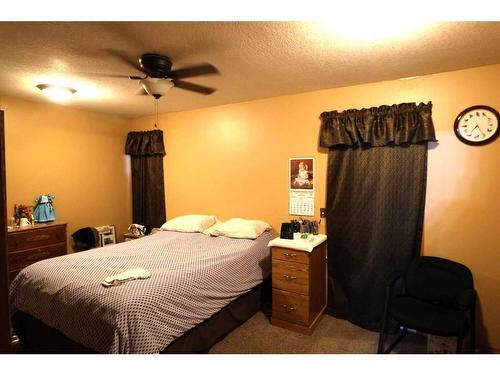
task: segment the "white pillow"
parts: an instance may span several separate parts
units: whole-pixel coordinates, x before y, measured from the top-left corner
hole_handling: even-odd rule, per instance
[[[205,215],[183,215],[185,216],[180,216],[167,221],[161,227],[162,230],[166,230],[182,232],[202,232],[213,225],[217,220],[215,216]]]
[[[225,222],[218,224],[216,229],[214,231],[214,235],[220,235],[233,238],[255,239],[259,236],[265,231],[271,228],[269,224],[263,221],[257,220],[248,220],[240,218],[233,218]]]
[[[218,227],[222,222],[217,219],[216,218],[216,222],[211,226],[202,232],[204,234],[208,236],[218,236],[218,234],[216,232],[216,231]]]

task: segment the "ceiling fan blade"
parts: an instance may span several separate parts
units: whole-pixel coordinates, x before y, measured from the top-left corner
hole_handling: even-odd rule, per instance
[[[140,77],[135,78],[137,77],[132,78],[131,76],[122,74],[114,74],[98,73],[78,72],[77,73],[77,74],[85,76],[95,77],[114,78],[124,78],[139,79],[143,79]]]
[[[175,86],[173,87],[175,87],[187,90],[206,95],[209,95],[216,91],[216,89],[210,87],[204,86],[199,85],[184,81],[174,79],[173,82]]]
[[[197,76],[204,75],[214,74],[218,74],[220,72],[215,67],[209,64],[203,64],[205,65],[200,65],[188,67],[172,71],[169,73],[169,77],[173,78],[178,79]]]
[[[149,95],[145,90],[143,87],[139,87],[141,88],[136,92],[136,95]]]
[[[138,60],[132,58],[126,54],[124,52],[112,49],[108,49],[105,51],[126,63],[131,67],[135,69],[135,70],[142,71],[139,65],[138,64]]]

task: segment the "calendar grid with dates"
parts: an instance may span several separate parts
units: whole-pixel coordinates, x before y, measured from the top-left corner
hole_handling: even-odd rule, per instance
[[[314,216],[314,192],[312,191],[300,192],[290,191],[289,208],[289,214],[293,215]]]

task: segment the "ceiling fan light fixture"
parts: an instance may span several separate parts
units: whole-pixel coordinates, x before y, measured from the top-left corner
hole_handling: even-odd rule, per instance
[[[62,103],[68,101],[76,91],[76,90],[72,88],[59,86],[55,85],[45,84],[40,84],[36,86],[46,96],[51,100],[57,102]]]
[[[151,78],[147,78],[140,81],[140,82],[145,91],[150,95],[158,99],[167,93],[166,92],[174,86],[174,84],[171,79]]]

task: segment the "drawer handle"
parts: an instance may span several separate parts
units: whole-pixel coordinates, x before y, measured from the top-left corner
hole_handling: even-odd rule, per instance
[[[285,279],[288,281],[290,281],[298,278],[294,276],[291,276],[284,274],[283,277]]]
[[[296,254],[292,253],[284,253],[283,255],[286,257],[290,258],[295,257],[296,257]]]
[[[50,238],[50,235],[43,234],[41,235],[37,235],[29,237],[26,240],[26,242],[33,242],[47,240]]]
[[[285,310],[285,311],[289,313],[295,311],[296,309],[296,307],[286,305],[285,303],[283,306],[283,307]]]

